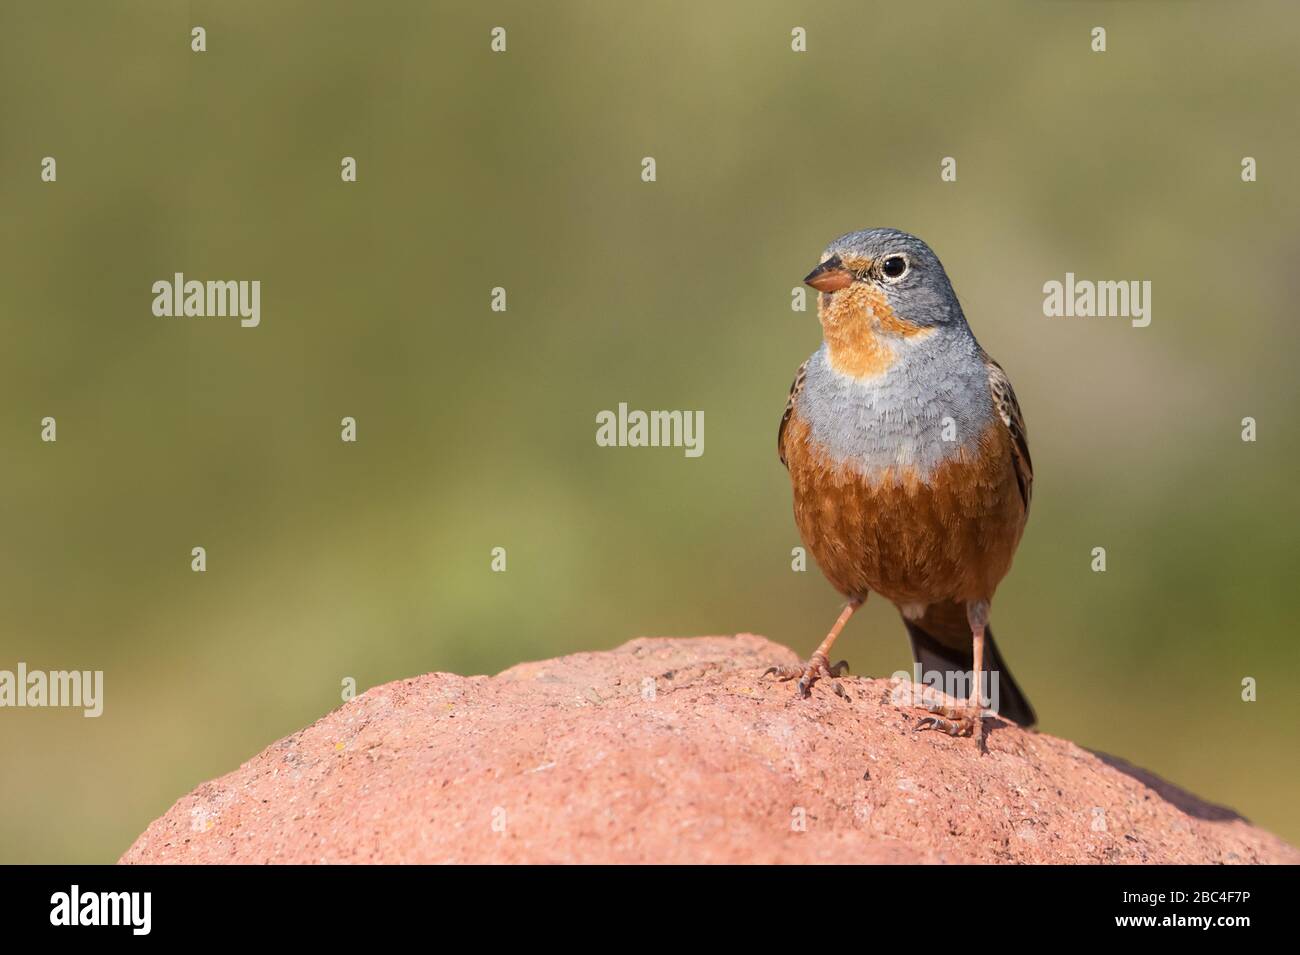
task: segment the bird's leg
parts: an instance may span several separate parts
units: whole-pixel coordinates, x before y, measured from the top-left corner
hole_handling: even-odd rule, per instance
[[[829,665],[829,653],[836,639],[853,614],[863,603],[865,598],[853,598],[848,603],[823,641],[813,653],[806,664],[770,667],[763,675],[774,674],[780,682],[798,678],[797,690],[801,698],[807,698],[814,683],[821,677],[833,679],[849,671],[847,661],[841,661],[833,665]],[[831,687],[837,695],[847,698],[841,683],[834,682]]]
[[[970,691],[965,705],[952,706],[926,703],[925,707],[932,715],[921,720],[916,726],[916,730],[939,730],[953,736],[963,736],[976,735],[978,745],[983,750],[983,719],[984,703],[982,693],[984,638],[989,616],[989,605],[987,601],[972,601],[967,603],[967,615],[972,635],[973,663]]]

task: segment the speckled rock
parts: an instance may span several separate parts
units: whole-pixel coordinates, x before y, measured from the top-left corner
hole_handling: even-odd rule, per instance
[[[808,701],[760,677],[766,666],[795,661],[793,651],[752,635],[687,639],[639,639],[611,651],[522,664],[491,678],[436,673],[372,688],[305,729],[272,745],[230,774],[198,787],[147,828],[120,860],[125,863],[512,862],[821,862],[1300,863],[1300,852],[1221,807],[1212,806],[1136,768],[1053,737],[990,720],[985,755],[969,740],[912,731],[917,716],[892,704],[889,681],[846,677],[847,701],[821,683]]]

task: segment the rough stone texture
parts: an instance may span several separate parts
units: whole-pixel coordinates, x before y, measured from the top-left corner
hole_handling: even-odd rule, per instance
[[[218,862],[973,862],[1210,863],[1300,862],[1300,852],[1221,807],[1215,807],[1116,759],[1082,749],[1069,742],[991,720],[983,756],[972,740],[912,731],[917,715],[890,704],[890,682],[847,677],[842,682],[852,700],[841,700],[823,681],[808,700],[796,700],[792,686],[761,679],[766,666],[795,661],[794,652],[754,635],[689,639],[640,639],[612,651],[523,664],[492,678],[437,673],[372,688],[302,731],[271,745],[236,771],[199,787],[149,826],[122,858],[125,863]]]

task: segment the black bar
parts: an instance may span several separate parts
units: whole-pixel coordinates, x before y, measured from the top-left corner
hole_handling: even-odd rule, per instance
[[[597,938],[630,940],[692,925],[692,941],[710,937],[770,943],[785,934],[812,944],[820,934],[837,937],[837,945],[857,929],[897,930],[937,944],[995,945],[1000,937],[1181,939],[1196,935],[1230,943],[1244,932],[1285,930],[1295,917],[1290,908],[1293,867],[932,867],[714,868],[458,867],[231,867],[13,867],[0,871],[0,918],[7,941],[77,935],[78,944],[132,942],[146,938],[204,943],[264,941],[331,942],[411,935],[451,943],[463,931],[488,929],[496,942],[515,933],[537,945],[579,931]],[[149,893],[148,934],[136,934],[128,914],[143,928],[143,894],[130,910],[117,895],[103,911],[118,907],[124,925],[51,925],[69,909],[75,884],[83,912],[99,911],[103,893]]]

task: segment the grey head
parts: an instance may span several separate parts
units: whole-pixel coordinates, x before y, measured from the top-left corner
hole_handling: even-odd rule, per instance
[[[952,325],[965,326],[965,319],[942,263],[926,243],[914,235],[892,228],[875,228],[848,233],[837,238],[828,245],[817,268],[804,279],[806,283],[824,293],[832,294],[854,283],[870,283],[882,293],[895,315],[901,320],[920,327]]]

